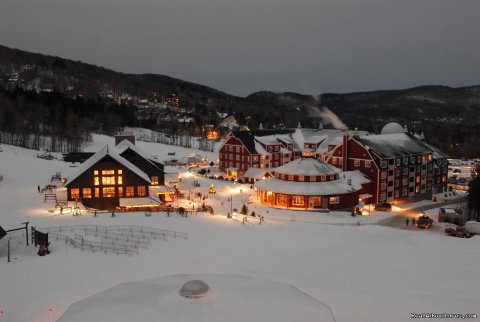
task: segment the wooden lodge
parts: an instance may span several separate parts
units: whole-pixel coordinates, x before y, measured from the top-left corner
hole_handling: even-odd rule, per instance
[[[68,200],[79,200],[87,207],[102,210],[111,210],[120,208],[125,210],[163,207],[167,203],[174,200],[174,190],[164,185],[164,165],[145,156],[145,154],[129,141],[124,140],[115,147],[106,146],[80,165],[72,174],[67,177],[67,188]]]

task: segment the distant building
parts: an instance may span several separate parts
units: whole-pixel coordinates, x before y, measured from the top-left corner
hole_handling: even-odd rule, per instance
[[[166,103],[167,107],[173,107],[177,108],[180,106],[180,102],[178,94],[176,91],[171,91],[167,97],[166,99]]]

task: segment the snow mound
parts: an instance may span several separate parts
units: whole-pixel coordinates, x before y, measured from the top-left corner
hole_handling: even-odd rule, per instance
[[[392,122],[387,124],[382,128],[381,133],[382,134],[389,134],[404,133],[405,131],[403,127],[399,124],[394,122]]]
[[[68,309],[58,320],[58,322],[78,322],[82,321],[97,322],[111,321],[122,322],[140,321],[144,322],[155,321],[272,321],[322,321],[327,322],[335,320],[330,307],[292,286],[271,281],[253,278],[241,275],[173,275],[165,277],[138,282],[124,283],[73,304]],[[210,288],[203,297],[194,299],[181,297],[178,290],[193,280],[203,283]]]

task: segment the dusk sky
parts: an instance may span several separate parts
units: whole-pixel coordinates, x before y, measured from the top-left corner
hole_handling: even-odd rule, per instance
[[[458,86],[480,84],[480,1],[476,0],[258,0],[74,0],[0,0],[0,45],[77,60],[129,73],[157,73],[207,85],[230,93],[243,96],[259,90],[292,91],[310,94],[404,88],[427,84]]]

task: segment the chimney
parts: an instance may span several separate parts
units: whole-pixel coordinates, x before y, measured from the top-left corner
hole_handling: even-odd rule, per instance
[[[348,130],[345,130],[343,137],[342,150],[342,161],[343,159],[342,166],[342,171],[348,171]]]

